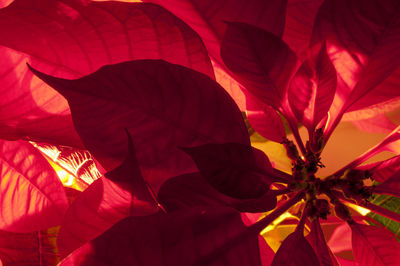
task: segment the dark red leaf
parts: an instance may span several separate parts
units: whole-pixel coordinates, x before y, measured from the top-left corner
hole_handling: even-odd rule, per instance
[[[249,144],[249,137],[241,114],[236,105],[223,89],[207,76],[190,69],[158,60],[143,60],[128,62],[104,67],[93,74],[77,80],[69,80],[52,77],[34,70],[35,73],[65,96],[68,100],[71,108],[75,126],[86,146],[96,159],[107,169],[112,169],[126,155],[126,136],[122,129],[127,128],[132,136],[141,168],[145,171],[157,169],[161,172],[152,180],[144,173],[146,179],[156,191],[165,179],[172,176],[195,170],[194,165],[186,154],[177,148],[208,143],[216,143],[235,142]]]
[[[286,94],[287,84],[297,68],[297,58],[293,51],[278,37],[260,28],[255,27],[245,23],[229,22],[227,30],[221,45],[221,55],[228,68],[233,72],[235,77],[252,93],[260,100],[276,109],[280,108]]]
[[[319,260],[320,264],[325,266],[330,265],[339,265],[335,257],[330,249],[327,245],[321,226],[318,219],[316,219],[311,222],[311,231],[307,237],[308,238],[306,238],[314,250]]]
[[[354,223],[355,224],[351,224],[352,234],[352,244],[355,261],[364,266],[391,265],[400,265],[400,256],[397,254],[400,249],[400,244],[391,232],[378,227]]]
[[[280,143],[286,136],[285,129],[283,124],[282,119],[277,112],[271,107],[260,101],[249,93],[246,93],[246,112],[247,118],[250,124],[256,131],[258,133],[267,139],[273,141]]]
[[[201,174],[197,173],[193,173],[172,178],[165,182],[159,191],[158,196],[159,201],[165,209],[169,212],[196,206],[202,206],[206,207],[211,206],[224,206],[236,208],[238,210],[244,212],[263,212],[276,208],[276,196],[272,190],[270,190],[260,197],[253,199],[241,199],[230,197],[213,188]]]
[[[48,228],[60,224],[68,206],[68,202],[62,185],[57,175],[50,165],[37,149],[33,147],[30,143],[23,141],[8,141],[0,140],[0,165],[1,169],[0,188],[0,229],[15,232],[31,232]]]
[[[83,192],[76,198],[66,213],[63,224],[62,224],[57,242],[61,257],[64,257],[73,251],[101,234],[117,222],[128,216],[139,216],[152,214],[158,211],[157,205],[144,181],[137,163],[130,137],[129,153],[128,156],[122,165],[112,171],[107,173],[105,178],[103,177],[95,181]]]
[[[206,50],[199,36],[183,22],[161,7],[152,4],[136,3],[120,3],[115,1],[103,2],[91,2],[84,6],[73,0],[15,0],[9,7],[0,10],[0,44],[7,47],[0,47],[3,62],[0,66],[2,99],[0,103],[2,119],[0,133],[4,139],[27,137],[37,141],[84,147],[74,129],[67,103],[64,98],[31,73],[25,66],[26,61],[39,70],[62,78],[77,78],[93,72],[103,65],[138,59],[163,59],[192,68],[213,77],[213,70]]]
[[[398,88],[400,71],[400,15],[399,17],[400,7],[398,0],[376,0],[362,1],[331,0],[323,2],[316,19],[314,31],[313,43],[327,41],[328,53],[338,73],[339,79],[338,93],[335,102],[336,108],[331,110],[331,118],[340,117],[343,112],[360,109],[395,98],[400,96]]]
[[[312,247],[307,241],[300,230],[296,230],[296,231],[290,234],[282,243],[277,252],[271,265],[273,266],[282,265],[296,265],[300,266],[304,265],[313,266],[319,266],[319,260]]]
[[[58,231],[58,227],[53,227],[46,230],[26,233],[15,233],[4,231],[0,231],[0,257],[2,264],[6,266],[11,265],[56,265],[60,260],[57,250],[56,243],[56,239]]]
[[[267,156],[261,151],[250,146],[236,143],[228,143],[224,144],[208,144],[196,147],[186,148],[182,149],[192,157],[199,170],[208,182],[215,188],[221,192],[229,196],[242,199],[257,198],[265,194],[269,189],[269,185],[276,180],[271,174],[272,168]]]
[[[326,47],[324,43],[317,53],[311,56],[311,58],[304,62],[299,69],[291,81],[288,93],[288,98],[291,108],[298,120],[310,130],[313,131],[319,122],[326,116],[334,98],[336,89],[336,72],[326,52]]]
[[[252,265],[256,266],[261,265],[258,244],[258,232],[248,231],[241,221],[239,213],[227,208],[218,207],[205,209],[201,208],[187,209],[167,214],[160,214],[142,217],[130,217],[117,224],[98,238],[82,247],[63,260],[60,265],[135,265],[150,265],[154,266],[169,265],[183,266],[192,265],[212,265],[219,266],[225,265],[234,266],[241,265],[245,266]]]

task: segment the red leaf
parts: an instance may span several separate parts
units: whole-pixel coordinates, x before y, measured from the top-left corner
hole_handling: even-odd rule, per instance
[[[291,108],[298,120],[310,130],[313,131],[317,125],[327,114],[335,95],[336,83],[336,72],[326,52],[326,46],[322,45],[318,53],[303,63],[291,81],[288,93],[288,98]]]
[[[394,173],[394,174],[381,184],[375,187],[373,191],[376,193],[389,194],[394,195],[400,197],[400,170]]]
[[[341,252],[342,251],[350,250],[352,249],[351,238],[351,232],[350,228],[347,223],[345,223],[337,227],[331,236],[328,242],[328,245],[332,251],[332,252],[337,253]]]
[[[263,212],[274,209],[276,206],[276,196],[272,190],[267,192],[259,198],[251,199],[241,199],[230,197],[220,192],[211,186],[203,176],[198,173],[193,173],[172,178],[165,182],[161,188],[158,194],[159,201],[168,212],[196,206],[223,206],[232,207],[242,212]]]
[[[278,37],[260,28],[255,27],[248,24],[234,22],[229,22],[227,31],[221,45],[221,55],[228,68],[234,73],[236,78],[252,93],[260,100],[276,109],[280,108],[286,93],[287,85],[290,79],[297,67],[297,58],[293,51]]]
[[[280,143],[286,136],[285,129],[283,124],[282,119],[276,111],[271,107],[261,102],[255,97],[250,94],[251,93],[246,93],[246,107],[247,111],[246,112],[247,118],[250,124],[256,131],[258,133],[267,139],[273,141]]]
[[[400,259],[398,252],[400,248],[400,244],[393,235],[392,233],[382,228],[355,223],[350,225],[352,230],[352,244],[355,261],[364,266],[391,265],[400,265]]]
[[[373,175],[373,179],[379,182],[383,182],[385,181],[392,176],[397,172],[400,171],[400,155],[398,155],[386,160],[357,167],[357,169],[366,170],[367,170],[371,171]]]
[[[225,265],[236,266],[261,265],[258,244],[258,234],[254,232],[248,232],[241,221],[239,213],[226,208],[210,208],[206,210],[194,208],[165,214],[160,214],[143,217],[131,217],[124,220],[114,226],[104,234],[79,249],[62,261],[60,265],[133,265],[150,265],[154,266],[169,265],[183,266],[192,265],[212,265],[219,266]]]
[[[96,159],[107,169],[112,169],[126,153],[126,138],[122,129],[127,128],[132,136],[136,147],[138,160],[143,170],[154,169],[163,171],[150,182],[153,188],[157,190],[165,178],[194,170],[194,165],[186,155],[176,147],[199,145],[206,143],[216,143],[235,142],[249,144],[249,137],[241,114],[234,102],[220,86],[208,77],[196,71],[162,61],[154,60],[143,60],[123,63],[104,67],[93,74],[77,80],[68,80],[55,78],[33,70],[41,78],[50,84],[67,98],[71,108],[75,126],[86,146]]]
[[[323,1],[324,0],[288,0],[287,7],[286,15],[285,28],[283,36],[283,40],[289,45],[292,50],[294,50],[299,58],[303,59],[307,56],[306,52],[309,47],[309,42],[314,24],[314,20],[318,10]]]
[[[6,141],[0,140],[0,164],[1,168],[0,189],[0,229],[15,232],[30,232],[38,230],[46,229],[53,226],[59,225],[68,206],[68,202],[61,183],[56,174],[49,164],[39,151],[27,142],[21,141]]]
[[[316,219],[311,222],[311,231],[307,238],[308,241],[314,250],[319,260],[320,264],[325,266],[328,265],[339,265],[335,257],[332,253],[332,252],[327,245],[325,238],[318,219]]]
[[[275,181],[273,176],[271,175],[272,167],[266,155],[261,151],[250,146],[236,143],[228,143],[224,144],[208,144],[196,147],[182,149],[189,154],[196,164],[199,170],[208,182],[215,188],[226,195],[237,198],[247,199],[260,197],[269,190],[269,185]]]
[[[54,227],[46,230],[26,233],[15,233],[3,231],[0,231],[0,257],[1,261],[0,265],[56,265],[60,261],[56,246],[56,238],[58,231],[58,227]]]
[[[130,139],[129,151],[129,155],[121,166],[106,174],[106,178],[100,178],[95,181],[83,192],[74,201],[66,213],[65,218],[58,237],[58,246],[61,257],[64,257],[73,251],[101,234],[117,222],[128,216],[139,216],[152,214],[158,211],[157,205],[149,192],[138,167],[132,144]]]
[[[212,58],[216,60],[218,64],[223,65],[220,56],[220,43],[226,31],[226,25],[223,21],[229,21],[242,22],[256,26],[272,33],[280,37],[283,32],[285,21],[286,0],[249,0],[245,2],[240,0],[145,0],[143,2],[153,2],[165,7],[184,21],[200,35],[204,42]]]
[[[83,147],[73,127],[66,100],[26,69],[25,62],[29,61],[36,68],[46,73],[65,78],[77,78],[90,73],[104,65],[136,59],[162,59],[189,67],[214,77],[212,67],[205,48],[199,36],[183,22],[161,7],[152,4],[107,2],[103,3],[93,2],[82,6],[73,0],[15,0],[9,7],[0,10],[0,44],[15,50],[0,47],[2,62],[0,67],[2,99],[0,103],[2,118],[0,132],[3,136],[17,138],[28,136],[32,139],[52,143]]]
[[[330,0],[323,3],[316,18],[313,42],[327,41],[328,53],[339,75],[340,83],[336,100],[336,108],[331,113],[332,117],[340,117],[343,112],[361,109],[400,96],[398,88],[399,84],[400,64],[400,44],[399,39],[400,19],[398,15],[400,6],[398,0],[378,0],[362,1]]]
[[[304,237],[302,232],[300,230],[296,230],[296,231],[290,234],[282,243],[277,252],[271,265],[273,266],[282,265],[295,265],[302,266],[300,265],[318,266],[320,265],[316,254],[311,246]]]
[[[383,114],[380,114],[373,117],[365,119],[358,119],[351,122],[361,131],[367,132],[370,133],[382,133],[386,134],[390,133],[393,129],[395,129],[396,125],[392,122]]]

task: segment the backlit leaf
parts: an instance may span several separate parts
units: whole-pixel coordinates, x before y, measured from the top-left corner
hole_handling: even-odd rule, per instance
[[[310,130],[313,131],[319,122],[326,116],[334,98],[336,87],[336,72],[326,52],[326,47],[324,43],[320,48],[318,53],[306,61],[302,64],[293,78],[289,87],[288,98],[291,108],[298,120]]]
[[[399,265],[400,261],[400,257],[398,255],[398,251],[400,248],[400,244],[394,237],[391,232],[381,228],[373,226],[366,226],[368,225],[353,223],[355,224],[351,224],[352,234],[352,244],[355,261],[364,266],[391,265]]]
[[[0,178],[0,229],[15,232],[31,232],[48,228],[54,226],[59,225],[68,206],[68,202],[64,190],[60,181],[55,172],[40,152],[29,143],[24,141],[8,141],[0,140],[0,167],[1,171]]]
[[[190,69],[158,60],[142,60],[128,62],[104,67],[89,76],[76,80],[69,80],[52,77],[34,70],[35,73],[65,96],[68,100],[71,108],[75,126],[86,146],[96,159],[108,170],[114,168],[126,153],[126,138],[123,128],[128,129],[133,139],[139,163],[143,170],[156,169],[161,172],[150,181],[144,172],[145,178],[156,191],[166,178],[195,170],[194,165],[186,154],[177,148],[200,145],[206,143],[218,143],[235,142],[245,144],[249,144],[249,137],[241,114],[235,103],[221,87],[207,76]]]
[[[398,15],[400,6],[398,0],[376,0],[362,1],[330,0],[324,2],[317,15],[314,31],[313,43],[327,41],[328,53],[338,73],[339,84],[334,106],[331,110],[331,116],[333,124],[337,117],[342,115],[344,111],[358,110],[400,96],[398,88],[400,80],[400,19]]]
[[[46,73],[65,78],[78,78],[93,72],[103,65],[138,59],[163,59],[189,67],[214,77],[212,67],[205,48],[198,35],[183,22],[164,9],[156,5],[140,3],[93,2],[83,5],[74,0],[15,0],[9,7],[0,10],[0,33],[2,37],[0,41],[0,53],[3,59],[0,65],[2,98],[0,102],[2,120],[0,132],[3,138],[29,138],[33,140],[56,144],[72,145],[80,148],[84,148],[73,127],[69,109],[65,99],[35,76],[27,69],[25,63],[29,62],[34,67]]]
[[[4,231],[0,231],[0,258],[4,266],[5,265],[55,265],[60,261],[56,245],[56,239],[58,231],[58,227],[53,227],[46,230],[27,233],[15,233]]]

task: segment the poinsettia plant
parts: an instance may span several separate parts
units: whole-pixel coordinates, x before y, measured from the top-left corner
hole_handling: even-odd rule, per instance
[[[267,0],[240,1],[236,0],[148,0],[144,3],[78,0],[0,1],[1,62],[0,67],[1,96],[0,107],[1,168],[0,187],[0,259],[3,264],[77,265],[400,265],[398,230],[400,219],[397,206],[385,207],[384,202],[400,198],[400,127],[397,119],[390,120],[386,114],[399,108],[400,40],[400,5],[397,0]],[[335,171],[324,171],[327,146],[343,120],[351,120],[361,130],[388,133],[376,145]],[[56,173],[57,168],[60,178],[62,173],[71,177],[61,182]],[[381,159],[369,160],[385,152],[390,155]],[[285,235],[275,235],[283,228],[289,228]],[[334,146],[345,149],[341,142]]]

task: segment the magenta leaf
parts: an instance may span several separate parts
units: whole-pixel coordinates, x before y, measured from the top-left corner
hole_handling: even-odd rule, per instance
[[[246,95],[246,112],[247,118],[250,124],[256,131],[258,133],[267,139],[273,141],[280,143],[286,136],[285,129],[283,124],[282,119],[277,112],[271,107],[261,102],[254,96],[247,92]]]
[[[318,219],[314,219],[311,223],[311,231],[309,234],[306,238],[310,244],[313,248],[319,260],[321,266],[322,265],[339,265],[335,257],[330,249],[327,244],[320,224]]]
[[[159,191],[158,196],[159,201],[166,210],[168,212],[179,210],[184,208],[188,208],[198,206],[208,207],[209,206],[223,206],[232,207],[242,212],[263,212],[274,209],[276,206],[276,194],[271,190],[270,190],[258,198],[252,199],[241,199],[230,197],[220,192],[210,185],[204,177],[199,173],[193,173],[172,178],[166,181]]]
[[[391,232],[378,227],[354,223],[350,225],[352,230],[352,243],[355,260],[360,265],[370,266],[383,265],[399,265],[400,261],[400,257],[397,255],[400,248],[400,243],[396,239]]]
[[[400,19],[398,15],[400,7],[397,0],[388,0],[382,1],[378,0],[364,1],[329,0],[324,2],[320,9],[316,19],[314,31],[313,43],[327,41],[328,53],[338,73],[340,83],[336,100],[336,107],[331,114],[334,121],[346,111],[357,110],[395,98],[400,96],[398,88],[399,84],[400,64],[400,44],[399,40],[400,32]]]
[[[334,231],[329,240],[328,243],[329,248],[335,253],[338,253],[342,251],[350,250],[352,249],[351,236],[351,230],[348,224],[347,223],[343,223],[343,224],[338,226]]]
[[[365,132],[374,133],[380,133],[387,134],[391,132],[392,130],[396,128],[395,124],[389,120],[385,114],[379,114],[370,118],[353,120],[352,122],[357,128],[358,129]]]
[[[0,11],[0,34],[4,37],[0,40],[2,60],[0,70],[2,86],[0,90],[2,95],[1,108],[2,122],[0,128],[0,136],[7,139],[27,137],[33,140],[56,144],[63,144],[82,148],[83,146],[73,126],[68,105],[64,98],[26,69],[25,64],[28,60],[32,66],[45,73],[64,78],[78,78],[93,72],[103,65],[138,59],[162,59],[189,67],[214,78],[213,70],[206,50],[199,36],[182,21],[163,8],[152,4],[137,3],[101,2],[92,1],[83,5],[74,0],[15,0],[12,4]]]
[[[0,230],[0,261],[0,265],[56,265],[60,261],[55,241],[58,231],[58,227],[53,227],[46,230],[23,233],[15,233]]]
[[[208,182],[215,188],[226,195],[237,198],[247,199],[260,197],[269,190],[269,186],[272,182],[276,181],[271,173],[272,167],[266,155],[261,151],[250,146],[236,143],[227,143],[223,144],[206,144],[201,146],[182,149],[192,157],[199,170]]]
[[[325,44],[320,47],[319,52],[303,63],[291,81],[288,93],[288,98],[291,108],[298,120],[310,130],[313,131],[319,122],[326,116],[328,111],[330,108],[335,95],[336,83],[336,72],[326,52],[326,48]]]
[[[373,191],[376,193],[388,194],[400,197],[400,170],[399,170],[392,175],[392,176],[387,179],[381,184],[375,187]]]
[[[204,41],[207,48],[212,58],[216,60],[218,64],[223,65],[220,56],[220,44],[226,31],[226,25],[223,21],[230,21],[241,22],[253,25],[273,33],[278,36],[282,35],[284,29],[286,5],[287,0],[249,0],[245,2],[238,0],[147,0],[143,2],[149,2],[156,3],[166,8],[184,21],[199,34]]]
[[[241,265],[245,266],[252,265],[256,266],[261,265],[258,244],[258,232],[252,231],[246,231],[246,227],[241,221],[239,213],[228,208],[216,207],[207,209],[199,208],[187,209],[167,214],[159,214],[148,216],[127,218],[114,226],[102,235],[74,252],[62,261],[60,265],[133,265],[151,265],[155,266],[168,265],[184,266],[191,265],[228,265],[232,266]]]
[[[235,77],[252,93],[260,100],[276,109],[280,108],[285,97],[287,84],[297,68],[297,58],[293,51],[278,37],[260,28],[255,27],[245,23],[229,22],[227,30],[221,45],[221,55],[228,68],[233,72]]]
[[[311,36],[315,17],[319,8],[323,1],[324,0],[288,0],[286,13],[286,17],[284,33],[282,38],[289,46],[293,50],[294,50],[299,58],[304,59],[307,55],[307,51],[309,47],[309,43]]]
[[[30,143],[23,141],[8,141],[0,140],[0,164],[1,168],[0,189],[0,229],[15,232],[30,232],[49,228],[60,224],[68,206],[68,202],[62,185],[57,175],[50,165],[37,149],[33,147]]]
[[[123,164],[112,171],[107,173],[105,178],[103,177],[95,181],[83,192],[75,199],[65,215],[64,221],[61,227],[57,243],[61,257],[64,257],[73,251],[101,234],[117,222],[128,216],[139,216],[152,214],[158,211],[157,204],[153,198],[140,172],[134,152],[131,138],[129,136],[129,153]]]
[[[35,74],[50,84],[67,98],[71,108],[75,126],[86,146],[96,159],[107,169],[111,169],[126,155],[126,138],[122,129],[127,128],[133,139],[137,153],[138,161],[143,171],[158,169],[160,174],[152,179],[152,187],[157,190],[165,178],[195,170],[194,165],[186,154],[177,147],[200,145],[206,143],[218,143],[233,142],[249,144],[249,137],[242,116],[236,105],[226,92],[216,83],[208,77],[193,70],[159,60],[143,60],[123,63],[104,67],[92,74],[77,80],[69,80],[52,77],[34,70]],[[144,173],[146,180],[148,176]]]
[[[368,164],[357,167],[357,169],[365,170],[369,170],[372,174],[373,179],[379,182],[383,182],[385,181],[396,173],[396,172],[400,171],[400,155],[397,155],[387,160]]]
[[[297,266],[305,265],[314,266],[319,266],[319,260],[312,247],[307,241],[300,230],[296,230],[296,231],[290,234],[282,243],[277,252],[271,265],[273,266],[282,265],[299,265]]]

